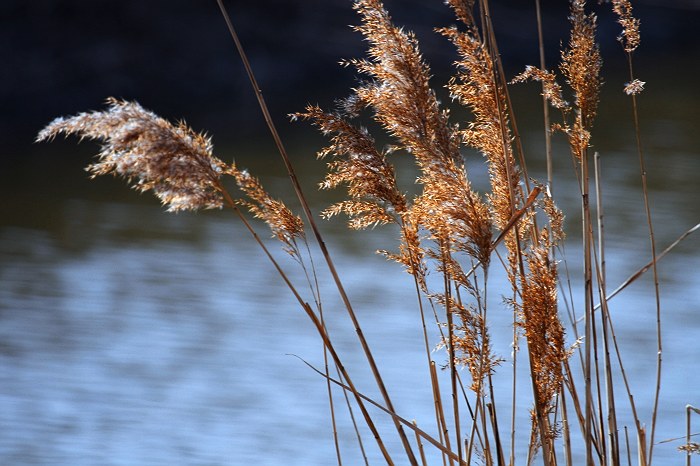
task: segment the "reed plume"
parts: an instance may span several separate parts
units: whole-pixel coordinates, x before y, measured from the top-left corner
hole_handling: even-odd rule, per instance
[[[296,251],[297,249],[294,243],[297,239],[305,239],[304,224],[301,218],[293,213],[282,201],[273,198],[263,187],[258,179],[254,177],[246,170],[239,169],[234,163],[228,167],[227,173],[234,177],[239,188],[247,197],[234,201],[245,207],[257,218],[265,222],[270,228],[273,234],[280,242],[284,244],[288,252]]]
[[[602,65],[602,61],[598,45],[595,38],[597,18],[593,13],[585,14],[585,0],[573,0],[571,4],[571,14],[570,19],[572,27],[568,49],[563,52],[562,57],[561,70],[575,96],[575,118],[573,126],[562,126],[567,135],[574,154],[580,161],[583,157],[590,143],[592,125],[597,112],[601,83],[600,72]]]
[[[212,154],[213,147],[209,138],[192,130],[183,123],[174,125],[141,107],[138,103],[108,98],[108,110],[82,113],[72,117],[55,119],[38,134],[37,141],[51,140],[60,134],[68,135],[77,134],[81,139],[88,138],[103,142],[96,162],[85,168],[94,177],[107,174],[123,177],[138,191],[143,192],[151,190],[170,211],[174,211],[221,208],[224,204],[220,178],[230,167]]]
[[[640,26],[640,20],[632,15],[632,6],[629,0],[612,0],[613,11],[618,15],[618,22],[623,28],[622,32],[618,38],[626,52],[630,53],[637,49],[640,43],[641,39],[639,30]]]
[[[517,83],[524,82],[528,80],[538,81],[542,84],[543,88],[542,94],[553,107],[565,111],[570,110],[570,105],[563,97],[562,89],[556,79],[556,74],[551,71],[546,70],[542,70],[531,65],[527,65],[524,71],[511,80],[511,83]]]
[[[553,412],[555,396],[561,388],[563,379],[563,364],[570,356],[566,348],[564,328],[559,318],[558,309],[558,276],[556,262],[549,256],[552,246],[549,229],[545,228],[541,230],[538,242],[527,255],[528,272],[522,279],[522,302],[519,306],[522,318],[521,323],[531,356],[532,372],[534,376],[535,394],[538,398],[535,402],[548,412]]]
[[[472,381],[468,388],[480,396],[484,396],[486,388],[485,379],[495,373],[497,367],[505,361],[501,358],[494,356],[487,324],[484,320],[484,316],[475,305],[463,303],[454,299],[449,303],[443,303],[444,307],[450,308],[457,318],[452,330],[452,344],[454,345],[455,359],[456,365],[468,368]],[[445,297],[439,297],[437,301],[444,301]],[[446,340],[442,345],[447,346]]]
[[[308,106],[305,112],[294,116],[312,120],[324,135],[331,135],[331,145],[318,152],[318,159],[333,157],[328,163],[328,172],[324,180],[320,185],[320,189],[332,189],[346,184],[350,200],[337,203],[324,210],[322,215],[327,218],[343,213],[350,217],[349,226],[354,229],[362,229],[372,226],[391,223],[401,224],[401,217],[407,212],[407,201],[405,196],[397,187],[394,167],[387,161],[387,153],[377,149],[374,140],[365,128],[355,126],[347,120],[348,105],[344,105],[345,112],[326,113],[317,106]]]
[[[457,127],[449,124],[447,111],[442,109],[430,84],[430,69],[423,59],[414,35],[395,26],[380,1],[369,0],[356,2],[355,8],[360,14],[363,24],[356,28],[365,38],[370,45],[368,52],[369,60],[350,60],[360,73],[368,75],[373,79],[355,91],[358,104],[373,108],[375,120],[396,140],[395,150],[402,149],[413,156],[421,173],[417,181],[423,186],[423,193],[414,200],[410,210],[411,221],[426,228],[438,239],[451,235],[459,239],[464,249],[479,260],[488,263],[490,253],[491,225],[484,203],[471,188],[460,152],[461,138]]]
[[[520,174],[515,162],[510,144],[511,136],[505,112],[507,107],[503,93],[496,81],[494,64],[487,48],[473,28],[463,32],[453,27],[440,29],[440,32],[452,41],[457,50],[459,57],[455,64],[457,68],[457,75],[450,80],[448,87],[453,98],[471,110],[475,118],[460,134],[466,144],[476,149],[485,156],[488,161],[491,189],[488,195],[492,221],[495,227],[502,230],[508,223],[516,209],[516,205],[523,200],[519,190]]]

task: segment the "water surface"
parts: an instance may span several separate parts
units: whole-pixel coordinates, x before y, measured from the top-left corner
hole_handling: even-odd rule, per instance
[[[320,340],[286,288],[242,226],[229,212],[168,215],[148,196],[139,197],[113,180],[86,181],[77,164],[62,162],[56,148],[46,146],[52,157],[22,161],[3,174],[3,213],[0,230],[0,463],[31,465],[251,465],[288,465],[335,464],[325,383],[293,354],[320,368],[323,364]],[[321,224],[334,258],[395,401],[398,412],[433,432],[431,398],[425,375],[421,333],[412,285],[405,273],[372,252],[378,248],[391,248],[397,232],[382,229],[350,234],[338,221]],[[685,435],[685,404],[699,405],[700,313],[700,238],[693,235],[659,264],[663,305],[664,369],[657,442]],[[670,112],[660,103],[655,117],[647,120],[645,138],[657,242],[661,249],[700,220],[700,156],[691,138],[687,115]],[[636,155],[629,138],[620,138],[603,119],[597,149],[603,153],[608,279],[615,286],[650,259]],[[648,275],[610,302],[621,349],[643,422],[650,424],[656,353],[653,283]],[[356,384],[370,396],[378,397],[352,330],[326,273],[320,272],[324,306],[333,338]],[[555,192],[567,214],[569,270],[575,287],[579,283],[578,244],[578,197],[565,148],[558,146],[561,163]],[[290,192],[274,153],[242,154],[226,149],[221,156],[252,167],[270,189],[285,196]],[[510,358],[510,313],[492,292],[492,331],[499,355]],[[325,202],[312,188],[321,176],[321,167],[310,155],[317,147],[304,147],[297,165],[316,210]],[[339,432],[347,465],[361,462],[347,411],[339,410]],[[679,464],[684,458],[675,451],[681,440],[656,445],[656,464]],[[298,266],[270,242],[286,270],[302,290],[305,279]],[[501,409],[507,413],[509,381],[496,386]],[[386,418],[376,414],[394,452],[400,451]],[[364,441],[373,464],[383,463],[369,435]],[[483,164],[478,160],[469,162],[473,177],[484,176]],[[534,161],[531,176],[542,177],[542,164]],[[519,419],[520,430],[528,429],[526,414]],[[494,273],[492,284],[496,290],[503,278]],[[574,292],[575,307],[582,309],[580,293]],[[527,151],[541,153],[540,143],[533,143]],[[622,414],[620,424],[632,425],[628,415]]]

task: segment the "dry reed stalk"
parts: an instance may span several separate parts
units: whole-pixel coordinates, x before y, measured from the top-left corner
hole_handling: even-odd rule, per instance
[[[346,121],[341,113],[332,114],[323,112],[320,108],[309,106],[305,113],[294,115],[306,119],[312,119],[324,134],[331,135],[331,145],[319,152],[318,157],[323,158],[333,154],[333,160],[328,163],[328,174],[320,186],[321,189],[332,189],[342,185],[347,185],[350,200],[337,203],[325,210],[322,214],[326,219],[342,213],[350,218],[349,227],[353,229],[363,229],[382,224],[394,223],[403,224],[403,217],[407,212],[407,201],[404,194],[398,190],[393,166],[387,160],[387,154],[376,149],[374,140],[365,129],[356,127]]]
[[[227,172],[228,166],[212,154],[212,147],[210,139],[193,131],[184,124],[174,125],[144,109],[137,103],[108,98],[108,110],[80,114],[72,117],[55,119],[38,134],[37,141],[51,140],[60,134],[71,135],[103,141],[97,162],[86,167],[93,177],[108,174],[124,177],[137,191],[143,192],[151,190],[170,211],[221,208],[225,203],[220,182],[221,176]]]
[[[234,163],[228,169],[229,174],[234,177],[239,188],[247,197],[236,200],[239,205],[244,206],[257,218],[265,222],[270,228],[273,234],[284,246],[286,252],[301,260],[301,255],[296,240],[300,239],[305,241],[304,224],[300,217],[292,213],[283,202],[272,198],[262,186],[257,178],[251,176],[247,170],[238,169]]]
[[[382,396],[389,409],[393,412],[393,405],[372,353],[361,329],[359,322],[328,250],[312,214],[307,200],[302,190],[290,159],[273,121],[249,61],[228,13],[222,0],[216,0],[237,50],[242,60],[251,84],[266,122],[287,170],[295,192],[326,263],[355,330],[369,365]],[[406,436],[400,423],[394,418],[394,423],[404,448],[412,465],[417,465],[417,461]],[[377,433],[373,431],[378,444],[384,447]],[[386,451],[382,448],[386,460],[391,463]]]
[[[599,50],[595,39],[596,16],[585,12],[585,1],[575,0],[571,3],[571,18],[572,30],[568,48],[562,55],[561,70],[574,95],[574,120],[572,124],[566,123],[561,127],[568,137],[573,156],[579,163],[580,171],[578,176],[580,181],[583,217],[585,304],[585,355],[584,370],[585,392],[585,418],[583,429],[587,464],[593,463],[594,425],[594,403],[592,386],[597,379],[593,380],[593,353],[597,345],[594,336],[592,250],[593,242],[592,238],[589,181],[588,147],[590,142],[590,132],[596,113],[599,98],[601,59]]]
[[[342,213],[350,215],[352,227],[365,227],[380,223],[395,222],[401,226],[404,238],[398,255],[390,255],[406,266],[416,279],[418,289],[427,292],[422,257],[428,254],[444,264],[441,269],[447,276],[464,276],[456,263],[448,259],[449,255],[423,250],[416,234],[416,226],[425,227],[438,244],[449,238],[455,244],[454,249],[463,251],[483,263],[489,262],[491,235],[487,207],[471,189],[458,151],[460,136],[447,122],[447,114],[441,110],[429,85],[429,70],[423,62],[413,35],[395,27],[380,2],[359,2],[355,5],[364,22],[357,29],[370,42],[369,61],[354,60],[349,62],[373,79],[356,90],[352,98],[345,101],[341,112],[330,114],[311,107],[301,117],[314,119],[323,132],[333,132],[332,145],[320,153],[324,157],[333,152],[337,158],[329,164],[331,172],[322,186],[328,188],[347,182],[351,200],[340,203],[327,210],[327,216]],[[354,127],[346,120],[355,117],[358,110],[370,106],[374,111],[374,117],[398,142],[394,150],[403,149],[413,155],[422,174],[418,181],[424,186],[423,193],[408,206],[396,187],[393,173],[387,164],[385,155],[378,152],[366,131]],[[445,298],[440,302],[447,307],[448,321],[452,317],[449,298],[450,279],[446,278]],[[453,367],[453,410],[457,413],[455,371]],[[448,337],[447,344],[451,348],[453,339]],[[481,379],[489,371],[481,370]],[[440,299],[438,294],[428,298]],[[448,334],[453,330],[448,324]]]
[[[640,43],[639,20],[632,16],[632,6],[628,0],[612,0],[613,11],[618,15],[618,21],[622,28],[622,32],[618,39],[626,52],[629,72],[629,81],[625,86],[624,91],[631,99],[636,142],[642,185],[642,193],[649,235],[650,247],[655,295],[657,356],[656,363],[656,382],[654,394],[654,405],[652,411],[651,430],[649,438],[649,444],[648,457],[644,459],[650,465],[652,461],[661,387],[661,379],[663,356],[661,306],[660,300],[659,279],[656,261],[657,254],[655,237],[651,213],[647,181],[647,173],[641,140],[641,134],[637,96],[643,89],[645,83],[635,78],[632,55]],[[645,445],[638,445],[638,449],[644,449]]]
[[[552,157],[551,130],[551,119],[549,113],[549,107],[546,96],[544,94],[545,90],[543,84],[543,122],[545,138],[545,153],[547,168],[547,186],[552,190],[553,178],[553,161]],[[535,0],[536,15],[537,23],[538,39],[540,66],[540,70],[546,70],[546,61],[544,43],[543,26],[540,0]]]
[[[517,275],[522,250],[514,228],[519,222],[524,229],[530,222],[533,214],[525,207],[517,211],[517,204],[530,206],[539,190],[533,192],[532,200],[522,200],[519,184],[521,178],[510,148],[508,122],[503,111],[507,104],[495,80],[495,71],[486,48],[473,29],[468,33],[462,33],[453,28],[441,31],[456,44],[460,56],[458,77],[449,84],[453,96],[472,110],[476,117],[468,129],[459,131],[448,125],[446,112],[441,111],[428,82],[429,72],[418,50],[414,35],[395,28],[381,3],[366,1],[356,5],[364,23],[357,28],[370,43],[369,61],[353,60],[348,62],[373,79],[356,90],[352,98],[345,101],[342,113],[325,113],[311,106],[301,117],[314,119],[322,131],[334,133],[331,146],[320,153],[324,157],[331,153],[340,159],[330,163],[331,172],[322,186],[328,188],[347,182],[351,200],[337,204],[325,212],[331,215],[346,213],[351,217],[351,227],[365,227],[380,223],[401,222],[408,218],[415,224],[426,228],[439,247],[423,251],[417,242],[402,247],[415,252],[408,257],[428,255],[437,261],[437,270],[444,274],[444,292],[430,294],[429,298],[446,309],[449,333],[446,342],[452,375],[454,371],[455,348],[461,349],[459,361],[468,365],[473,380],[472,388],[478,394],[483,394],[483,380],[499,361],[490,355],[484,315],[452,297],[452,287],[465,289],[474,295],[474,287],[458,262],[452,258],[452,251],[462,251],[486,269],[491,258],[491,223],[503,230],[498,240],[505,238],[509,250],[513,281]],[[387,173],[384,154],[378,154],[367,132],[351,126],[345,119],[355,117],[362,107],[372,107],[375,120],[399,142],[395,149],[403,149],[412,154],[421,172],[422,193],[406,209],[404,200],[396,204],[388,194],[397,192],[393,175],[378,177],[378,173]],[[457,151],[462,142],[475,147],[483,153],[489,162],[492,191],[485,203],[471,189]],[[452,316],[456,312],[460,317],[461,336],[455,336]],[[456,3],[456,15],[468,22],[471,17]],[[417,263],[403,254],[399,261],[407,265]],[[458,416],[453,374],[453,409]],[[564,354],[563,345],[555,338],[554,345]],[[368,176],[365,170],[371,159],[373,170]],[[551,392],[556,393],[559,385],[553,384]]]
[[[86,168],[94,176],[111,174],[123,177],[141,192],[151,190],[172,211],[230,206],[245,225],[316,328],[353,395],[388,464],[394,464],[369,414],[333,346],[322,323],[301,295],[237,206],[244,203],[254,214],[269,224],[275,236],[287,246],[287,251],[293,254],[299,253],[294,242],[296,238],[303,238],[303,223],[280,202],[272,199],[257,181],[246,172],[226,164],[212,154],[212,145],[209,139],[193,131],[182,123],[176,126],[142,108],[139,104],[120,101],[110,98],[108,111],[84,113],[72,117],[56,119],[39,133],[37,141],[49,140],[60,134],[71,135],[103,141],[102,149],[98,156],[98,162]],[[234,176],[249,200],[234,200],[220,181],[222,175]]]
[[[598,230],[598,260],[597,275],[599,294],[598,298],[602,306],[601,320],[603,335],[603,346],[605,362],[605,371],[604,375],[606,392],[608,433],[610,444],[609,451],[611,456],[610,463],[616,465],[620,465],[620,449],[614,388],[610,352],[610,338],[611,326],[609,322],[609,309],[605,300],[607,286],[605,252],[605,241],[604,230],[601,173],[600,162],[600,155],[597,151],[594,155],[596,198],[596,203]]]

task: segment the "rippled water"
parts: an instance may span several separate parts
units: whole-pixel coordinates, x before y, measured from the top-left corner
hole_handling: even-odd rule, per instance
[[[72,181],[36,187],[37,167],[25,168],[5,177],[5,204],[0,237],[0,463],[36,465],[252,465],[334,465],[335,457],[331,434],[325,383],[294,354],[320,368],[323,364],[320,340],[275,272],[236,219],[226,212],[170,215],[163,212],[151,198],[112,193],[97,181],[94,190],[66,188]],[[431,397],[423,363],[421,332],[411,283],[398,267],[371,253],[378,248],[391,247],[395,232],[380,229],[351,235],[338,222],[322,225],[338,268],[389,386],[399,413],[433,431]],[[660,263],[664,317],[664,375],[657,441],[685,435],[685,404],[700,406],[700,346],[700,236],[694,235]],[[647,133],[653,208],[660,249],[700,220],[700,154],[689,145],[675,146],[666,139],[678,124],[659,118]],[[604,159],[609,282],[615,285],[648,261],[649,255],[636,159],[626,148],[617,148]],[[645,277],[611,302],[616,328],[642,420],[649,424],[655,369],[654,308],[650,277]],[[332,337],[357,385],[370,396],[377,396],[352,330],[325,274],[320,276]],[[560,184],[556,190],[569,216],[572,240],[569,267],[576,285],[577,190],[571,184]],[[510,314],[493,295],[493,334],[499,354],[509,357]],[[361,462],[346,410],[339,409],[339,432],[347,465]],[[681,440],[658,444],[655,453],[656,464],[679,464],[683,459],[675,450]],[[296,264],[280,252],[279,257],[292,278],[303,287],[303,276]],[[509,381],[496,386],[503,412],[507,411]],[[383,463],[370,437],[365,434],[365,445],[374,464]],[[388,422],[382,423],[393,451],[399,451]],[[301,165],[313,184],[319,169]],[[262,173],[270,188],[284,180]],[[82,180],[78,169],[66,175],[69,180]],[[268,162],[252,159],[249,164],[263,168]]]

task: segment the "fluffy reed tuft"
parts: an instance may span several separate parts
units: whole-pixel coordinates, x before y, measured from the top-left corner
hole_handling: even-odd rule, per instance
[[[637,79],[633,79],[633,80],[625,84],[624,90],[623,90],[625,94],[630,95],[630,96],[640,94],[644,90],[644,86],[646,83]]]
[[[467,129],[460,131],[465,143],[481,152],[487,158],[491,184],[491,191],[488,195],[493,224],[501,230],[505,227],[515,211],[515,207],[520,196],[518,186],[520,175],[515,163],[510,142],[510,130],[504,113],[507,106],[502,92],[497,85],[495,79],[494,63],[485,45],[472,27],[465,33],[453,27],[439,30],[451,40],[457,49],[459,56],[456,65],[458,70],[456,77],[452,78],[448,86],[452,97],[471,110],[475,117]]]
[[[109,98],[107,110],[82,113],[72,117],[55,119],[38,134],[37,141],[51,140],[60,134],[71,135],[103,141],[97,162],[85,168],[93,177],[109,174],[125,178],[136,190],[143,192],[151,190],[170,211],[192,210],[218,208],[233,202],[247,207],[254,215],[267,223],[276,237],[290,247],[295,238],[304,237],[304,226],[302,220],[291,212],[281,201],[275,200],[265,191],[260,183],[246,171],[225,163],[212,154],[213,148],[210,138],[195,132],[183,123],[175,125],[142,108],[140,104]],[[221,180],[222,175],[232,175],[247,198],[233,201],[222,185]]]
[[[50,140],[60,134],[68,135],[75,134],[81,139],[88,138],[102,141],[102,147],[96,163],[89,165],[86,169],[94,177],[107,174],[124,177],[138,191],[143,192],[151,190],[170,211],[220,208],[225,204],[219,177],[228,170],[228,166],[212,154],[212,144],[209,138],[192,130],[183,123],[174,125],[141,107],[138,103],[108,98],[108,110],[80,114],[67,118],[57,118],[38,134],[37,141]]]
[[[630,53],[637,49],[640,43],[640,35],[639,31],[640,23],[639,19],[632,16],[632,6],[629,0],[612,0],[613,11],[618,15],[618,21],[623,29],[621,35],[617,38],[622,44],[625,51]]]
[[[511,80],[511,83],[518,83],[530,80],[537,81],[541,83],[543,87],[542,95],[546,98],[553,107],[565,111],[570,109],[569,103],[563,99],[561,87],[556,80],[556,76],[553,72],[546,70],[542,70],[528,64],[523,72]]]
[[[537,405],[549,412],[554,410],[553,401],[563,382],[562,366],[570,355],[566,349],[563,326],[559,318],[557,295],[558,278],[556,263],[548,256],[552,246],[549,230],[545,228],[541,230],[537,245],[527,255],[528,273],[521,278],[522,302],[519,306],[522,320],[520,324],[524,331],[531,357],[532,371]]]
[[[443,295],[436,300],[450,309],[459,321],[453,325],[451,342],[454,348],[455,364],[465,367],[469,370],[472,382],[468,388],[480,396],[484,396],[486,389],[485,379],[495,373],[496,369],[504,360],[494,355],[488,330],[488,326],[484,319],[484,317],[474,305],[466,305],[453,299],[448,303]],[[442,346],[448,346],[448,341],[443,341]]]
[[[692,442],[685,444],[678,447],[678,451],[686,452],[690,455],[691,454],[700,454],[700,443],[695,442]]]
[[[356,28],[370,44],[368,53],[370,61],[356,60],[352,62],[360,72],[368,75],[373,79],[355,91],[358,102],[373,109],[375,119],[388,133],[396,138],[398,145],[394,148],[402,149],[412,154],[421,173],[417,181],[423,186],[423,193],[415,199],[410,209],[409,217],[412,223],[426,228],[438,242],[452,236],[457,246],[478,260],[488,264],[490,254],[491,224],[487,206],[471,188],[459,149],[463,139],[457,127],[448,123],[448,112],[441,109],[434,91],[430,87],[430,69],[423,60],[414,35],[395,26],[380,1],[360,1],[355,5],[362,18],[362,25]]]
[[[354,229],[361,229],[382,224],[392,223],[401,224],[401,217],[407,212],[407,201],[405,195],[397,189],[394,168],[387,160],[387,153],[377,150],[373,139],[365,128],[353,126],[347,119],[347,112],[326,113],[317,106],[308,106],[305,113],[300,113],[293,116],[312,120],[325,135],[332,135],[330,145],[319,152],[318,157],[322,159],[332,156],[332,160],[327,163],[329,171],[320,186],[323,189],[332,189],[346,184],[350,200],[337,203],[325,210],[322,215],[327,218],[343,213],[350,217],[349,226]]]
[[[296,239],[305,239],[304,224],[301,218],[293,213],[282,201],[273,198],[263,187],[258,179],[254,177],[246,170],[240,169],[233,163],[226,172],[234,177],[240,190],[246,195],[246,199],[236,199],[236,203],[246,207],[257,218],[265,222],[270,228],[274,236],[284,245],[287,252],[294,255],[298,252],[295,243]]]
[[[597,112],[601,83],[600,72],[602,65],[601,55],[595,37],[597,17],[593,14],[585,14],[585,0],[573,0],[571,4],[571,14],[570,19],[572,26],[571,36],[568,48],[562,55],[561,70],[572,90],[575,96],[576,115],[573,127],[564,128],[567,134],[575,156],[581,160],[590,142],[590,130]]]

